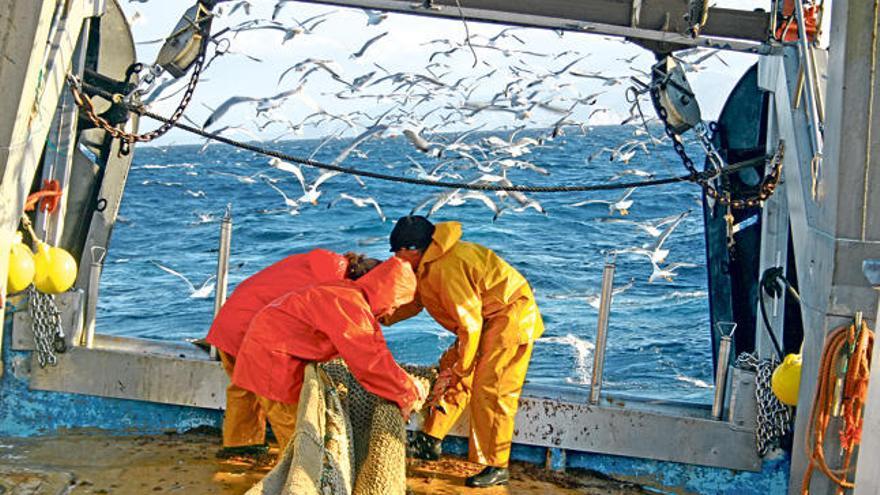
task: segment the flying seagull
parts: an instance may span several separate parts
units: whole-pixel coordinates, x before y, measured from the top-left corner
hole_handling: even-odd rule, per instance
[[[208,277],[197,289],[194,285],[188,278],[176,271],[151,260],[152,263],[162,270],[179,278],[186,283],[190,291],[190,298],[208,298],[214,289],[215,285],[213,281],[216,277],[215,275]]]
[[[374,37],[369,40],[356,52],[349,57],[353,59],[362,57],[366,52],[369,48],[372,45],[380,39],[389,34],[387,31]]]

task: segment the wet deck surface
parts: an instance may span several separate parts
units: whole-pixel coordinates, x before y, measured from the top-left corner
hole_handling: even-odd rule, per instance
[[[202,494],[242,494],[271,469],[271,464],[240,460],[221,460],[214,457],[221,441],[217,435],[196,433],[143,436],[113,436],[105,434],[76,433],[62,436],[31,438],[0,438],[0,494],[138,494],[161,493]],[[646,493],[637,487],[584,474],[576,475],[553,473],[530,465],[514,463],[511,467],[512,480],[509,486],[484,489],[470,489],[463,486],[464,477],[479,472],[479,467],[454,457],[446,457],[437,462],[410,461],[408,468],[408,488],[413,495],[474,494],[489,495],[512,494],[610,494],[615,495]]]

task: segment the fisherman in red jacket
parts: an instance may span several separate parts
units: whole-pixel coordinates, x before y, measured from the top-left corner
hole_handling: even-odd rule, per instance
[[[320,283],[352,279],[356,279],[378,264],[379,260],[367,259],[356,253],[339,254],[323,249],[316,249],[307,253],[292,255],[258,272],[240,283],[221,308],[210,329],[206,340],[217,348],[224,367],[231,380],[240,346],[253,317],[270,302],[287,293]],[[217,456],[225,457],[237,455],[264,454],[269,451],[265,443],[266,423],[267,418],[275,431],[291,431],[296,418],[283,408],[267,402],[261,405],[255,394],[230,383],[227,389],[223,433],[223,448]]]
[[[324,362],[341,356],[355,377],[365,389],[398,405],[405,418],[424,401],[427,391],[396,363],[385,342],[377,318],[392,313],[396,308],[413,300],[416,286],[415,276],[409,263],[393,256],[355,281],[344,280],[316,285],[278,298],[258,313],[253,319],[239,351],[233,377],[234,384],[290,411],[296,410],[306,365],[312,362]],[[292,433],[292,429],[277,435],[283,449]]]

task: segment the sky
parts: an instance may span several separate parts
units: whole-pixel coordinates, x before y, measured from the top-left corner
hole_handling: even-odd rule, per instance
[[[309,34],[301,34],[285,42],[282,30],[268,29],[242,31],[236,36],[225,35],[230,41],[228,54],[218,57],[204,73],[185,115],[201,126],[214,109],[233,96],[265,97],[298,87],[301,72],[291,71],[279,84],[279,76],[291,66],[309,57],[332,60],[346,82],[376,70],[375,80],[387,70],[427,74],[425,68],[432,53],[449,48],[439,39],[460,42],[465,39],[465,28],[461,21],[391,14],[379,25],[367,26],[367,16],[362,10],[287,1],[277,18],[287,26],[324,13],[331,14]],[[635,70],[649,71],[654,59],[650,52],[623,40],[588,34],[566,32],[562,37],[550,30],[516,29],[513,36],[500,39],[495,46],[510,50],[526,50],[538,56],[477,47],[476,59],[468,49],[457,50],[451,57],[435,56],[435,60],[449,65],[433,69],[443,82],[450,85],[462,77],[469,83],[484,75],[493,74],[479,81],[466,102],[485,105],[515,77],[510,70],[526,68],[532,77],[545,78],[540,97],[558,109],[579,97],[601,92],[593,106],[578,106],[571,119],[591,125],[618,124],[629,114],[625,83],[605,87],[602,80],[564,75],[558,78],[547,75],[578,59],[570,70],[613,76],[633,75],[648,80]],[[335,96],[346,87],[321,70],[309,76],[301,92],[270,113],[274,118],[284,118],[296,123],[314,111],[315,106],[337,115],[359,110],[375,117],[395,104],[385,96],[393,89],[390,83],[362,89],[357,95],[370,94],[375,98],[342,99]],[[724,52],[707,60],[698,72],[688,73],[689,80],[699,100],[704,118],[716,118],[728,93],[741,75],[758,58],[749,54]],[[227,135],[245,140],[284,138],[315,138],[342,133],[353,135],[360,130],[334,120],[304,126],[300,134],[286,134],[287,126],[280,123],[268,124],[261,131],[258,126],[267,123],[266,114],[257,119],[254,104],[240,104],[232,108],[208,130],[243,125],[249,132],[234,131]],[[131,24],[136,43],[159,39],[170,33],[188,3],[177,0],[119,0]],[[510,112],[482,112],[470,119],[460,119],[441,130],[454,132],[483,125],[485,130],[520,126],[547,127],[560,118],[560,113],[537,110],[525,119]],[[388,130],[387,134],[431,123],[450,106],[460,106],[466,98],[422,90],[426,100],[416,105],[413,120]],[[251,20],[272,18],[274,0],[253,0],[249,15],[243,7],[229,15],[238,0],[222,4],[223,13],[214,21],[213,32]],[[203,142],[200,138],[175,129],[154,144],[163,145]],[[468,22],[469,34],[486,36],[482,44],[503,30],[502,25]],[[137,44],[139,62],[152,63],[162,43]],[[152,104],[150,110],[169,116],[179,101],[179,94]],[[769,1],[718,1],[717,6],[747,9],[764,7]],[[368,40],[387,32],[359,58],[350,57]],[[188,75],[164,92],[163,97],[187,82]],[[141,132],[159,125],[144,118]],[[419,116],[436,107],[438,111],[424,121]],[[653,115],[649,102],[642,109]]]

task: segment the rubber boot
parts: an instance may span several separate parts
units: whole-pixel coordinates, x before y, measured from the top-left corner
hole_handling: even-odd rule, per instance
[[[509,471],[505,468],[491,466],[487,466],[478,474],[466,478],[465,485],[469,487],[477,487],[477,488],[508,484],[509,480]]]
[[[407,456],[413,458],[432,461],[438,460],[442,452],[442,440],[426,434],[418,430],[414,435],[407,448]]]
[[[252,445],[228,447],[222,447],[216,454],[217,459],[224,459],[243,458],[252,460],[256,462],[262,461],[269,456],[268,444],[258,444],[256,445]]]

